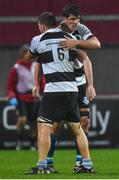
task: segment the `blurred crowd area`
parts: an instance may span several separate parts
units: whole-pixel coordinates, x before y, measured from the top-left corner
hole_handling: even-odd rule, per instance
[[[111,1],[105,0],[71,0],[45,0],[45,1],[33,0],[18,1],[14,0],[8,1],[10,0],[0,0],[0,54],[1,58],[0,63],[0,96],[5,98],[6,94],[6,85],[8,73],[10,69],[19,57],[19,49],[22,45],[30,42],[32,37],[40,33],[37,26],[37,18],[42,12],[47,11],[51,11],[57,15],[58,20],[61,19],[62,9],[66,3],[75,3],[79,6],[81,14],[81,19],[82,23],[86,25],[94,34],[100,41],[102,45],[102,48],[98,50],[89,50],[88,53],[93,65],[94,77],[94,82],[97,93],[97,95],[103,94],[104,95],[114,94],[118,94],[119,90],[119,85],[118,81],[119,73],[118,69],[119,65],[118,57],[119,51],[119,18],[119,0],[114,0],[116,1],[110,0]]]

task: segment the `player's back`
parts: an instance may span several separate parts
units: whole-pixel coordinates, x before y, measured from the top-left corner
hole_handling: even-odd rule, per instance
[[[46,81],[45,92],[76,92],[77,90],[77,88],[74,73],[74,60],[76,56],[76,53],[74,49],[66,50],[62,48],[59,48],[59,45],[58,45],[60,41],[64,40],[65,36],[71,37],[70,35],[64,32],[57,28],[55,29],[51,29],[46,32],[39,37],[37,37],[37,51],[39,54],[39,62],[42,63],[43,72],[46,78]]]

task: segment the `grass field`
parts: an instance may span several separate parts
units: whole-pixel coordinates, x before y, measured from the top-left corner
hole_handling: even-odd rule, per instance
[[[35,151],[21,150],[23,151],[0,151],[0,178],[3,179],[119,179],[119,150],[117,149],[109,149],[91,150],[91,154],[94,164],[94,166],[97,172],[94,174],[73,174],[72,172],[74,164],[75,154],[75,150],[68,150],[64,149],[66,150],[56,150],[55,156],[54,157],[55,161],[55,165],[56,169],[60,172],[57,174],[37,175],[30,176],[24,175],[24,172],[35,165],[36,165],[37,159],[37,152]]]

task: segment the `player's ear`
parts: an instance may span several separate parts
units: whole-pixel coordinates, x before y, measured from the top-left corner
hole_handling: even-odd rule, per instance
[[[43,25],[43,31],[44,33],[47,29],[47,26]]]
[[[66,23],[66,17],[64,17],[63,20],[64,23]]]

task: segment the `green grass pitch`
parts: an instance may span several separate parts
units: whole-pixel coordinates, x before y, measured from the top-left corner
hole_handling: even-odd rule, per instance
[[[56,169],[60,172],[57,174],[37,175],[30,176],[26,175],[24,175],[24,172],[35,165],[36,165],[37,159],[37,151],[24,150],[18,151],[10,151],[8,150],[4,151],[0,150],[0,179],[119,179],[119,150],[117,149],[102,149],[96,150],[98,149],[91,150],[91,156],[93,160],[94,164],[94,166],[97,172],[94,174],[73,174],[73,168],[75,160],[75,150],[69,150],[66,149],[62,150],[56,150],[54,158],[55,160],[55,165]]]

